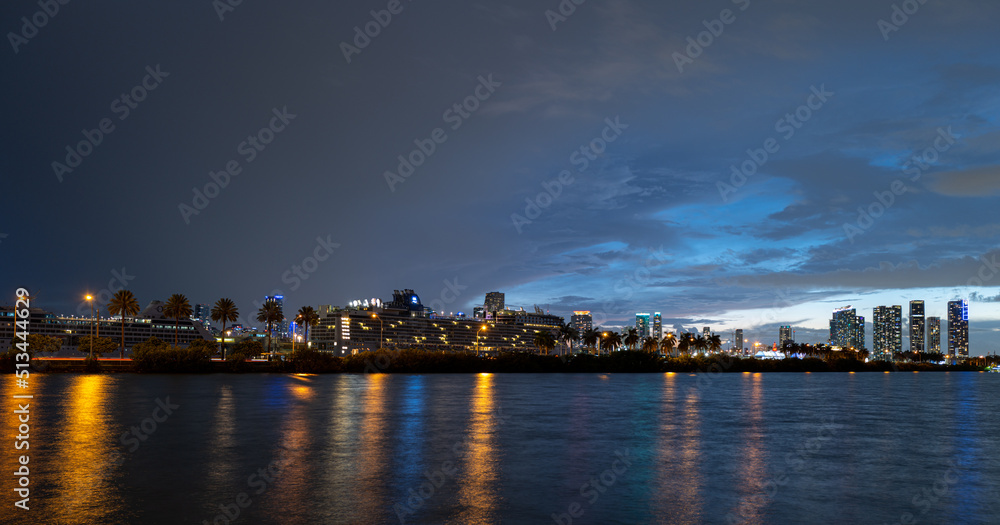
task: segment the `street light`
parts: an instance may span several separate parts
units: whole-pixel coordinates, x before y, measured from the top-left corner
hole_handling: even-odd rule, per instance
[[[378,319],[380,323],[380,332],[379,348],[380,350],[383,345],[383,336],[384,338],[383,322],[381,318],[376,314],[372,312],[372,318]]]
[[[91,310],[91,319],[90,342],[90,358],[93,359],[93,351],[94,329],[94,315],[93,300],[93,296],[88,293],[85,297],[86,301],[90,302]]]
[[[603,332],[602,335],[602,339],[606,339],[608,336],[608,332]],[[601,344],[606,348],[603,349],[607,350],[606,347],[606,344],[604,343]],[[598,352],[598,355],[600,355],[600,349]]]
[[[478,358],[479,356],[479,352],[478,348],[479,344],[479,333],[483,330],[488,329],[487,325],[483,324],[477,331],[476,340],[476,354]]]

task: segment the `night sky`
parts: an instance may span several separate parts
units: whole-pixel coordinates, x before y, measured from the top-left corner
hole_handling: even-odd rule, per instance
[[[1000,5],[990,0],[874,1],[811,2],[790,0],[604,1],[291,2],[205,0],[170,2],[69,2],[49,17],[36,0],[8,0],[0,7],[3,125],[0,261],[7,290],[26,285],[38,296],[32,304],[61,314],[90,313],[80,298],[124,280],[142,304],[183,292],[194,304],[234,298],[245,321],[266,294],[284,293],[287,313],[302,306],[391,297],[392,289],[413,288],[427,305],[469,313],[488,291],[504,291],[508,303],[567,316],[575,309],[591,310],[603,326],[632,324],[636,312],[661,311],[669,328],[747,329],[747,338],[771,344],[781,323],[795,325],[800,342],[826,341],[831,310],[853,304],[871,323],[871,307],[924,299],[928,316],[946,317],[947,300],[970,298],[972,355],[993,352],[1000,343],[999,161]],[[45,22],[42,27],[27,26],[21,17]]]

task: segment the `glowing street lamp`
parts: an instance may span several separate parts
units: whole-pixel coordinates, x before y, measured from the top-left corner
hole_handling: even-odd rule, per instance
[[[90,294],[88,294],[84,297],[86,301],[90,302],[91,310],[91,318],[90,343],[90,358],[93,359],[93,350],[94,328],[94,308],[93,301],[94,297]]]

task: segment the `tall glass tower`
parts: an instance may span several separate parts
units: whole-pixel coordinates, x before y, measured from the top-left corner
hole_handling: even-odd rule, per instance
[[[921,300],[910,301],[909,325],[910,343],[910,352],[926,352],[925,319],[925,303]]]

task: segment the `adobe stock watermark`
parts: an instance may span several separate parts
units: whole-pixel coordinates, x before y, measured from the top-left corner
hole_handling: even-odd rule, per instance
[[[888,190],[872,192],[875,198],[867,207],[858,207],[858,215],[854,224],[845,222],[843,228],[846,237],[853,244],[856,237],[865,233],[874,227],[876,221],[897,203],[897,198],[910,191],[902,179],[895,179],[890,184]],[[940,154],[949,151],[956,143],[958,138],[950,126],[946,128],[938,128],[938,136],[934,139],[933,144],[922,152],[913,155],[902,167],[903,172],[910,176],[910,181],[915,182],[940,159]]]
[[[115,293],[128,287],[129,282],[135,279],[135,276],[128,274],[125,267],[122,267],[120,272],[114,269],[111,270],[111,278],[108,283],[107,287],[94,294],[93,304],[94,310],[99,312],[101,308],[109,302]],[[90,314],[91,308],[91,303],[85,300],[79,303],[76,309],[76,315],[81,317]]]
[[[389,0],[384,10],[370,10],[371,20],[364,24],[364,26],[355,26],[354,33],[353,46],[345,41],[341,41],[340,48],[347,63],[350,64],[352,60],[352,55],[358,55],[371,44],[372,40],[376,38],[386,29],[393,19],[393,16],[402,13],[405,7],[401,4],[401,0]],[[407,0],[408,3],[413,0]]]
[[[818,426],[817,435],[799,444],[794,451],[790,451],[784,456],[785,464],[778,474],[772,477],[767,481],[760,484],[759,488],[761,492],[741,499],[736,509],[736,514],[730,513],[726,514],[726,524],[733,525],[744,523],[751,514],[751,508],[762,508],[775,499],[781,487],[787,486],[793,475],[802,473],[810,460],[823,448],[824,444],[832,440],[838,427],[834,422],[834,418],[830,416]]]
[[[927,0],[905,0],[899,4],[893,4],[891,7],[891,14],[888,21],[880,18],[877,22],[877,26],[885,42],[889,41],[891,34],[898,31],[910,20],[910,16],[915,15],[923,5],[927,3]]]
[[[213,0],[212,5],[220,21],[223,22],[226,14],[234,12],[236,7],[240,6],[243,2],[243,0]]]
[[[704,51],[714,43],[724,32],[727,25],[733,24],[736,20],[736,15],[731,9],[723,9],[716,20],[703,20],[702,24],[707,30],[699,32],[694,38],[689,36],[686,40],[688,44],[684,49],[684,53],[675,52],[671,55],[680,74],[684,74],[686,66],[693,64],[696,59],[703,55]],[[750,5],[750,0],[731,0],[733,4],[739,7],[739,11],[745,11]]]
[[[915,509],[914,512],[904,512],[893,525],[911,525],[920,523],[917,518],[925,515],[943,499],[951,495],[954,487],[959,481],[958,472],[966,466],[956,460],[951,460],[948,468],[930,487],[925,487],[910,500]]]
[[[544,15],[553,32],[557,30],[557,25],[567,21],[569,17],[576,13],[578,7],[585,3],[587,0],[560,0],[556,7],[557,11],[550,9],[545,11]]]
[[[335,250],[340,248],[341,244],[332,241],[332,234],[328,234],[325,238],[321,236],[316,236],[316,243],[311,255],[305,257],[301,262],[292,265],[279,276],[283,283],[292,285],[291,292],[296,290],[301,286],[302,281],[306,280],[319,269],[320,263],[326,261]],[[240,323],[245,327],[253,326],[256,321],[256,316],[263,303],[255,298],[252,302],[253,308],[249,310],[240,309],[241,313]],[[268,295],[272,297],[285,295],[284,290],[275,288]],[[286,320],[290,315],[285,312]]]
[[[38,35],[39,29],[47,25],[49,21],[57,15],[60,11],[60,7],[68,4],[71,0],[39,0],[37,4],[40,10],[33,13],[30,17],[26,16],[21,18],[22,25],[19,33],[8,32],[7,37],[16,55],[20,52],[20,47],[29,43],[29,41]]]
[[[472,435],[457,441],[448,449],[451,453],[451,458],[442,462],[438,468],[432,471],[428,469],[423,472],[425,480],[418,483],[416,487],[408,490],[408,496],[404,502],[394,504],[393,508],[400,523],[405,524],[407,518],[416,513],[425,506],[444,485],[449,480],[457,477],[458,471],[455,461],[463,457],[466,452],[471,448]],[[496,411],[489,413],[490,422],[496,429],[507,423],[511,416],[503,414],[503,405],[498,405]]]
[[[978,270],[977,275],[970,278],[967,282],[966,286],[973,287],[983,287],[995,277],[1000,271],[1000,262],[996,259],[1000,252],[994,252],[991,254],[988,253],[980,256],[980,261],[983,263]],[[987,258],[988,255],[992,255],[992,258]]]
[[[310,275],[316,272],[319,267],[319,263],[327,260],[333,252],[342,245],[332,242],[332,235],[328,234],[326,238],[319,236],[316,238],[317,244],[314,249],[312,255],[305,257],[300,264],[294,264],[286,271],[282,274],[281,278],[282,282],[291,286],[290,290],[295,291],[301,286],[302,282],[309,279]]]
[[[615,458],[607,469],[595,476],[591,477],[589,481],[580,486],[579,495],[584,500],[584,504],[577,502],[570,503],[564,513],[552,513],[551,517],[557,525],[572,525],[575,519],[579,519],[586,513],[586,509],[593,506],[598,500],[605,493],[622,477],[627,473],[632,464],[629,448],[614,451]]]
[[[84,139],[73,145],[65,146],[66,153],[65,162],[53,161],[51,166],[60,184],[64,179],[63,175],[71,173],[82,164],[83,160],[90,155],[116,128],[111,118],[106,117],[100,120],[94,129],[85,129],[81,131]],[[125,121],[131,114],[148,96],[150,92],[156,90],[170,73],[161,70],[161,64],[154,66],[146,66],[145,70],[147,74],[132,89],[116,98],[110,103],[110,111],[118,116],[119,121]]]
[[[724,181],[717,181],[717,188],[724,203],[728,203],[730,195],[735,193],[746,184],[750,177],[754,176],[769,160],[771,155],[777,154],[783,143],[774,137],[768,137],[759,149],[746,149],[747,159],[738,166],[731,164],[731,175],[728,183]],[[811,94],[806,97],[805,103],[801,105],[794,111],[788,113],[776,122],[774,128],[784,142],[789,141],[803,125],[811,119],[836,93],[826,90],[824,83],[818,88],[814,85],[810,87]]]
[[[395,192],[397,185],[404,182],[438,150],[438,146],[443,144],[449,139],[445,129],[438,127],[431,131],[428,138],[418,138],[413,141],[416,148],[405,155],[398,155],[399,162],[396,171],[384,171],[384,177],[391,192]],[[471,94],[444,111],[442,115],[443,122],[451,124],[450,128],[454,131],[459,129],[467,119],[479,110],[482,104],[491,98],[497,88],[501,87],[502,83],[494,80],[492,73],[485,76],[478,76],[478,83]]]
[[[564,188],[572,185],[576,180],[571,170],[563,170],[554,179],[540,183],[543,190],[533,198],[526,196],[524,214],[512,213],[510,217],[512,223],[518,234],[523,233],[523,227],[530,224],[541,216],[543,210],[548,208],[556,200],[561,196]],[[605,126],[599,134],[588,143],[573,151],[569,157],[569,161],[572,165],[577,166],[577,172],[582,173],[589,168],[591,161],[596,160],[607,151],[608,146],[616,141],[629,126],[620,122],[620,116],[605,119]]]
[[[227,161],[223,170],[209,172],[208,176],[211,180],[201,188],[196,187],[192,188],[193,196],[190,205],[183,202],[177,206],[184,224],[191,225],[191,216],[197,216],[231,183],[232,179],[242,173],[243,167],[238,158]],[[275,138],[279,134],[286,130],[291,121],[295,119],[297,115],[288,112],[287,106],[283,106],[280,110],[276,107],[271,110],[272,116],[267,125],[262,127],[255,133],[249,135],[235,147],[238,155],[243,157],[247,166],[256,159],[259,153],[263,152]]]
[[[258,468],[256,472],[249,475],[246,482],[248,490],[253,490],[253,494],[260,496],[276,483],[281,474],[286,470],[292,461],[290,458],[272,460],[265,468]],[[228,525],[236,521],[245,509],[249,507],[253,502],[248,491],[242,491],[232,498],[232,502],[222,503],[218,506],[220,512],[214,516],[211,522],[203,520],[203,525]],[[283,442],[281,446],[290,451],[297,450]]]
[[[120,435],[119,441],[123,447],[128,447],[128,453],[135,453],[146,440],[158,429],[160,424],[164,423],[181,406],[171,403],[169,395],[163,401],[159,398],[155,399],[156,405],[149,417],[145,418],[136,425],[131,427]],[[116,448],[111,450],[108,458],[98,464],[96,470],[96,479],[102,479],[115,469],[125,463],[127,457],[120,449]]]

